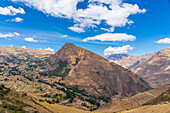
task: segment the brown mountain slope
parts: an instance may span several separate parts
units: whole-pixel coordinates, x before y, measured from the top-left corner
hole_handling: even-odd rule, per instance
[[[85,91],[89,94],[93,95],[98,96],[110,97],[112,95],[116,92],[123,95],[134,94],[140,91],[145,91],[151,88],[150,87],[145,81],[142,80],[142,79],[132,72],[114,63],[111,63],[104,58],[85,49],[81,48],[69,43],[66,43],[51,59],[51,61],[48,70],[48,74],[50,74],[54,76],[61,76],[62,78],[61,82],[65,83],[67,86],[72,85],[70,86],[78,85],[81,89],[85,89]]]
[[[158,97],[159,97],[159,95],[163,93],[164,92],[165,92],[169,89],[170,85],[166,85],[155,89],[152,89],[148,91],[141,93],[139,93],[129,98],[125,98],[120,100],[115,100],[110,103],[106,104],[102,106],[98,109],[95,111],[100,112],[105,112],[109,113],[110,111],[110,113],[123,111],[128,109],[132,109],[140,107],[144,104],[151,101],[152,100]]]
[[[132,71],[136,73],[145,80],[151,84],[151,86],[155,87],[156,86],[161,86],[166,84],[170,84],[170,47],[168,47],[163,50],[157,52],[147,61],[143,63],[138,65],[131,69]]]
[[[149,53],[151,54],[141,55],[143,56],[134,55],[120,54],[115,54],[107,56],[105,56],[106,59],[117,64],[129,69],[130,69],[140,64],[141,64],[146,61],[150,59],[154,54],[155,53]]]

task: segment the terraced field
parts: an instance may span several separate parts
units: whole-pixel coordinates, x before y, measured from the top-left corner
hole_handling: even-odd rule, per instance
[[[151,105],[145,106],[138,108],[126,111],[120,112],[123,113],[170,113],[170,103],[166,104],[162,104],[156,105]]]
[[[118,112],[122,111],[136,108],[141,106],[147,102],[157,97],[163,92],[167,91],[169,89],[170,85],[167,85],[154,89],[141,93],[140,93],[129,98],[121,99],[123,100],[114,101],[111,103],[105,105],[96,110],[96,111],[101,112]]]
[[[43,106],[51,111],[51,112],[56,113],[90,113],[90,111],[86,111],[79,109],[71,107],[61,105],[57,104],[49,104],[46,102],[41,102],[37,101],[37,103]]]

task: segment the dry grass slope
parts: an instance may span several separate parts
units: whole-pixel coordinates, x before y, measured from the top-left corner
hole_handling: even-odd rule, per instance
[[[121,112],[119,113],[170,113],[170,103],[166,104],[162,104],[156,105],[151,105],[145,106],[138,108],[127,111]]]
[[[46,102],[42,102],[36,101],[37,103],[43,106],[48,109],[54,113],[100,113],[98,112],[94,112],[86,111],[72,107],[65,106],[57,104],[50,104]]]
[[[90,111],[86,111],[79,109],[71,107],[69,107],[57,104],[49,104],[46,102],[40,102],[38,101],[36,102],[48,109],[54,113],[90,113]]]
[[[141,93],[140,93],[129,98],[126,98],[118,101],[114,101],[111,103],[105,105],[96,110],[96,111],[101,112],[118,112],[123,111],[129,109],[133,109],[139,107],[140,107],[147,102],[157,97],[163,92],[167,91],[169,89],[170,85],[167,85],[154,89]]]

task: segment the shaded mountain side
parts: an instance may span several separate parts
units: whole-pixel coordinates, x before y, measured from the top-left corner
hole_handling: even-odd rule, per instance
[[[49,74],[48,75],[61,77],[63,78],[59,81],[63,83],[65,83],[67,86],[72,85],[70,86],[75,86],[76,85],[82,89],[84,89],[87,93],[92,95],[99,96],[109,97],[117,93],[121,94],[122,95],[132,95],[138,92],[146,91],[146,90],[150,89],[150,86],[138,76],[129,70],[126,69],[114,63],[110,63],[109,61],[102,57],[92,52],[69,43],[66,43],[51,59],[49,64],[47,67],[49,68],[45,71]]]
[[[170,84],[170,47],[168,47],[163,50],[157,52],[148,60],[147,61],[132,68],[131,70],[136,73],[145,80],[151,84],[151,86],[155,87],[160,86],[167,84]]]
[[[129,97],[122,99],[114,98],[112,102],[110,103],[105,104],[95,111],[100,112],[105,112],[110,113],[123,111],[132,109],[141,107],[145,104],[152,101],[152,100],[160,98],[160,96],[162,93],[165,94],[167,94],[162,92],[166,92],[169,89],[170,85],[166,85],[161,87],[160,87],[146,91],[142,93],[139,93],[131,97]]]
[[[110,61],[114,61],[123,59],[124,58],[130,56],[127,54],[111,54],[113,55],[109,55],[105,56],[106,59]]]
[[[152,57],[154,53],[149,53],[151,54],[141,55],[143,56],[134,55],[120,54],[114,54],[106,56],[105,57],[106,59],[117,64],[122,66],[128,69],[130,69],[140,64],[141,64],[146,61]]]

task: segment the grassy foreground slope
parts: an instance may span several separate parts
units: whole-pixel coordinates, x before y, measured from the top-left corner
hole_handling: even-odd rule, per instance
[[[170,103],[166,104],[162,104],[156,105],[151,105],[145,106],[138,108],[127,111],[121,112],[122,113],[170,113]]]
[[[90,111],[86,111],[72,107],[65,106],[57,104],[50,104],[46,102],[41,102],[37,101],[37,103],[43,106],[48,109],[54,113],[90,113]]]
[[[22,93],[16,92],[16,91],[9,88],[7,88],[3,85],[0,85],[0,113],[90,113],[90,111],[86,111],[72,107],[64,106],[65,105],[54,104],[50,104],[45,101],[41,101],[41,103],[39,100],[29,96],[28,97],[26,93]]]
[[[24,93],[19,93],[9,88],[7,88],[3,85],[0,85],[0,113],[49,113],[51,112],[47,109],[46,109],[40,105],[34,102],[33,98],[32,98],[28,96]]]

